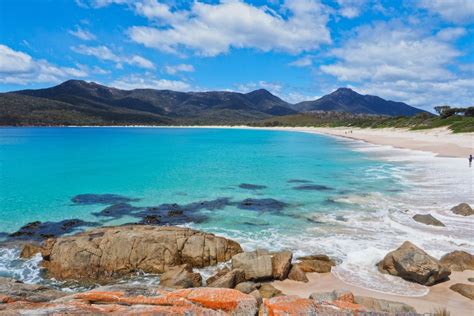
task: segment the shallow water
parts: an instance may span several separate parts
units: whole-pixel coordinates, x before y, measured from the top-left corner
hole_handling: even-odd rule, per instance
[[[363,143],[305,133],[239,129],[109,128],[0,128],[0,231],[12,233],[27,223],[38,220],[55,222],[75,218],[103,225],[136,222],[141,219],[136,213],[125,211],[114,217],[98,216],[109,204],[74,204],[71,199],[80,194],[115,194],[139,200],[129,202],[134,207],[148,207],[171,203],[187,205],[194,221],[180,224],[235,238],[249,251],[258,247],[272,250],[289,249],[300,255],[323,252],[335,257],[342,263],[332,272],[346,282],[385,292],[407,295],[423,295],[428,289],[376,272],[375,263],[405,240],[411,240],[437,257],[450,250],[463,249],[473,252],[473,220],[450,215],[449,208],[460,202],[473,202],[473,174],[462,159],[436,158],[429,154],[369,145]],[[37,261],[19,262],[11,250],[0,252],[0,275],[9,275],[34,283],[43,281],[37,269]],[[446,224],[446,228],[428,227],[410,219],[415,213],[431,213]],[[251,198],[252,204],[241,202]],[[195,202],[208,201],[204,206]]]

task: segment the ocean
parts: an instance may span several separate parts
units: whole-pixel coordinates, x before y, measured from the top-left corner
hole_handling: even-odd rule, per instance
[[[336,258],[339,264],[331,273],[348,283],[383,292],[402,295],[424,295],[429,289],[392,276],[380,274],[374,265],[389,251],[410,240],[436,257],[456,249],[474,252],[474,220],[452,215],[448,209],[461,202],[474,202],[472,173],[463,159],[435,157],[431,154],[371,145],[361,142],[308,133],[270,130],[215,128],[0,128],[0,232],[4,239],[27,223],[39,221],[54,225],[65,220],[75,219],[84,221],[85,225],[77,228],[140,222],[150,211],[174,210],[179,215],[162,224],[176,224],[219,234],[239,241],[245,249],[292,250],[296,256],[323,253]],[[10,276],[32,283],[51,282],[44,279],[38,265],[39,257],[24,261],[18,259],[18,249],[2,247],[0,251],[0,276]],[[413,221],[411,217],[418,213],[430,213],[446,224],[445,228],[427,226]],[[113,202],[91,202],[84,198],[104,194],[119,198]]]

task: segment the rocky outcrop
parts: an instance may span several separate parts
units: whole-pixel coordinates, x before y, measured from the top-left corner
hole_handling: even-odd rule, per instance
[[[207,281],[207,286],[211,287],[224,288],[233,288],[237,285],[245,280],[245,272],[241,269],[237,269],[229,270],[228,267],[217,272],[214,276],[210,277]]]
[[[37,253],[41,253],[42,249],[42,247],[38,244],[31,243],[27,243],[22,246],[22,249],[20,253],[20,258],[25,259],[29,259],[36,255]]]
[[[319,255],[314,255],[297,258],[301,261],[297,264],[302,271],[306,273],[310,273],[314,272],[321,273],[326,273],[331,271],[332,266],[336,265],[335,261],[331,259],[326,255],[318,254]]]
[[[288,279],[301,282],[307,282],[309,281],[307,277],[305,272],[298,266],[300,265],[293,265],[288,275]]]
[[[20,301],[25,301],[34,303],[45,302],[51,301],[62,297],[67,295],[65,293],[40,285],[25,284],[19,281],[7,278],[0,277],[0,303],[10,303]]]
[[[162,227],[139,225],[127,225],[129,226],[105,227],[96,229],[70,236],[48,239],[45,243],[42,253],[43,259],[42,265],[47,269],[49,276],[60,280],[69,279],[97,282],[106,282],[116,277],[128,275],[137,271],[142,271],[148,273],[164,273],[171,267],[188,264],[192,267],[204,267],[227,261],[242,251],[239,244],[231,240],[211,234],[180,227]]]
[[[283,280],[287,278],[290,271],[292,258],[293,256],[292,252],[288,251],[281,251],[283,252],[278,252],[273,254],[272,257],[272,276],[274,279]]]
[[[440,221],[434,217],[430,214],[417,214],[413,216],[413,219],[418,222],[421,223],[428,225],[443,227],[445,227],[445,225]]]
[[[161,275],[160,280],[160,286],[175,288],[180,289],[196,287],[200,287],[202,284],[202,276],[198,273],[194,273],[192,267],[188,264],[182,265],[170,268],[168,271]]]
[[[443,266],[434,258],[410,242],[406,241],[397,249],[388,253],[382,261],[377,264],[379,271],[400,277],[406,280],[430,286],[441,281],[445,281],[451,273],[450,269]]]
[[[470,206],[470,205],[466,203],[462,203],[450,209],[455,214],[465,216],[469,216],[474,215],[474,211]]]
[[[474,300],[474,285],[468,284],[457,283],[451,286],[450,285],[450,289],[472,300]]]
[[[440,263],[451,270],[455,271],[474,270],[474,255],[468,253],[464,251],[454,251],[445,255],[440,259]]]
[[[268,251],[259,249],[255,251],[251,252],[240,253],[232,257],[232,267],[235,269],[243,269],[245,276],[245,280],[267,280],[271,279],[273,275],[272,260],[272,255]]]
[[[42,315],[85,314],[102,315],[108,313],[112,313],[116,315],[139,315],[143,314],[150,315],[197,315],[216,316],[233,315],[238,316],[255,315],[257,311],[257,303],[254,297],[231,289],[199,288],[178,290],[170,292],[165,290],[147,287],[112,286],[65,297],[45,303],[17,302],[0,304],[0,313],[11,314],[34,314]]]

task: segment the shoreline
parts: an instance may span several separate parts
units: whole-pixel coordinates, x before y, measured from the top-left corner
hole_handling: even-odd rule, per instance
[[[367,296],[387,300],[405,303],[415,308],[418,313],[433,313],[436,308],[446,308],[453,315],[468,315],[474,308],[474,302],[467,298],[453,291],[449,287],[456,283],[473,284],[466,279],[474,277],[474,270],[466,270],[462,272],[457,272],[453,271],[449,280],[432,286],[427,294],[422,296],[404,296],[389,294],[368,289],[347,283],[336,277],[331,273],[326,273],[322,274],[316,273],[308,273],[307,276],[310,282],[304,283],[290,280],[278,281],[273,281],[271,284],[287,295],[295,295],[306,298],[312,293],[317,293],[330,292],[334,290],[350,290],[354,295],[363,296]]]
[[[219,129],[241,129],[258,130],[281,131],[300,132],[337,137],[359,141],[381,146],[389,146],[395,148],[412,150],[430,153],[438,157],[457,158],[467,158],[470,154],[474,154],[474,133],[460,133],[454,134],[447,127],[419,130],[411,130],[403,128],[371,128],[337,127],[257,127],[242,125],[233,126],[229,125],[216,126],[212,125],[196,125],[182,126],[178,125],[166,126],[126,125],[94,126],[4,126],[4,128],[13,128],[17,127],[22,128],[160,128]]]

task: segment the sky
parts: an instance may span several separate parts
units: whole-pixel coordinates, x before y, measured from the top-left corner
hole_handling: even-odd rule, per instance
[[[124,89],[147,88],[187,91],[225,90],[243,92],[264,88],[291,103],[315,99],[340,87],[349,87],[362,94],[371,94],[430,110],[437,105],[474,106],[474,0],[214,0],[0,0],[0,91],[49,87],[70,79],[79,79]]]

